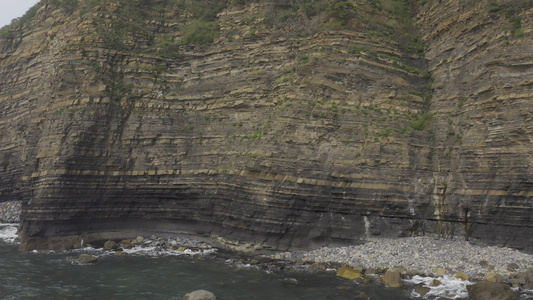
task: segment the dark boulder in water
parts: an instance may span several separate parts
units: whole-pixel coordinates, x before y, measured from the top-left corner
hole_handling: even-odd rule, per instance
[[[78,258],[78,262],[82,264],[93,264],[97,262],[97,258],[95,256],[87,254],[81,254]]]
[[[105,251],[115,250],[119,248],[119,245],[114,241],[110,241],[112,240],[105,242],[103,247]]]
[[[468,294],[472,300],[510,300],[515,298],[515,293],[511,290],[509,285],[502,283],[491,282],[485,281],[481,281],[471,285],[467,286]]]

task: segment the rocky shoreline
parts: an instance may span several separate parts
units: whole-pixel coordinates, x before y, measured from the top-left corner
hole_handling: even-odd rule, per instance
[[[230,264],[255,267],[266,271],[279,272],[291,271],[302,272],[335,272],[339,276],[355,282],[379,282],[389,287],[402,286],[403,284],[414,285],[413,296],[428,299],[438,299],[431,296],[431,290],[441,284],[439,280],[450,279],[466,281],[457,295],[447,295],[452,299],[470,298],[474,299],[505,299],[503,295],[510,293],[509,288],[514,290],[512,299],[525,291],[533,298],[533,255],[521,252],[513,248],[478,245],[462,240],[438,239],[434,237],[424,236],[394,239],[376,239],[363,244],[340,247],[325,247],[310,251],[280,252],[268,255],[254,255],[224,248],[219,242],[201,237],[187,236],[168,238],[152,236],[148,238],[139,237],[107,242],[103,245],[104,251],[114,251],[116,255],[201,255],[214,253],[217,258],[223,259]],[[0,202],[0,223],[20,223],[21,201]],[[477,298],[470,293],[475,293],[475,289],[466,294],[466,286],[476,283],[491,283],[502,291],[493,298],[484,295]],[[477,289],[483,292],[490,290],[487,286]],[[426,279],[434,277],[437,283],[433,280]],[[93,263],[97,260],[88,259]]]
[[[389,287],[400,287],[405,281],[414,284],[413,296],[428,298],[432,289],[441,288],[441,281],[455,281],[455,290],[451,288],[447,297],[454,299],[514,299],[520,293],[526,293],[530,295],[533,288],[533,255],[527,254],[511,248],[477,245],[462,240],[437,239],[427,236],[396,239],[381,239],[354,246],[330,248],[326,247],[308,252],[288,253],[276,254],[276,258],[293,260],[298,259],[316,266],[324,265],[328,268],[334,267],[340,271],[336,275],[362,282],[377,280]],[[449,299],[445,297],[429,297],[429,299]],[[389,273],[395,273],[396,279],[390,278]],[[462,285],[462,291],[456,289],[457,285]],[[348,268],[348,277],[344,275]]]
[[[225,250],[217,247],[216,242],[210,243],[204,239],[191,237],[167,238],[153,236],[149,238],[140,237],[119,241],[107,241],[103,250],[112,251],[117,255],[144,254],[143,255],[187,254],[191,255],[215,253],[216,257],[236,266],[247,266],[274,272],[329,272],[345,278],[348,284],[376,282],[388,287],[399,287],[405,285],[413,288],[412,296],[427,299],[514,299],[518,294],[533,290],[533,256],[511,248],[482,246],[459,240],[436,239],[432,237],[415,237],[396,239],[382,239],[368,242],[364,244],[342,247],[326,247],[311,251],[281,252],[269,255],[253,255]],[[432,289],[444,289],[445,281],[454,281],[455,288],[433,297]],[[479,283],[492,285],[477,289],[483,293],[497,293],[493,298],[484,294],[475,297],[476,289],[472,288],[467,292],[467,286],[474,286]],[[500,291],[492,292],[491,287]]]

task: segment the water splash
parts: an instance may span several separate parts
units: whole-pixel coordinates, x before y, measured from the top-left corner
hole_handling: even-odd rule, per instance
[[[474,282],[462,280],[458,278],[451,276],[445,275],[437,278],[431,277],[424,277],[417,275],[412,278],[404,281],[413,284],[421,284],[421,282],[425,286],[430,288],[430,290],[423,298],[427,299],[429,297],[443,297],[447,298],[454,299],[468,298],[468,292],[465,286],[474,284]],[[430,285],[435,279],[441,282],[438,286],[431,287]],[[415,297],[421,297],[413,291],[412,296]]]
[[[7,223],[0,223],[0,240],[1,240],[8,243],[15,243],[18,236],[17,234],[18,226],[17,224]]]

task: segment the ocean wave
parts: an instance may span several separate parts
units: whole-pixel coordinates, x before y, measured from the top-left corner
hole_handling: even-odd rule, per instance
[[[127,253],[131,255],[159,256],[177,256],[186,255],[193,256],[200,255],[200,256],[214,253],[218,250],[216,248],[206,249],[196,249],[198,250],[188,249],[182,251],[154,246],[147,246],[149,247],[141,246],[136,246],[130,249],[123,249],[123,252]]]
[[[475,283],[473,282],[464,280],[451,276],[446,275],[438,277],[425,277],[416,275],[409,279],[403,281],[409,283],[416,285],[421,284],[431,289],[423,298],[434,297],[443,297],[451,299],[460,299],[469,297],[467,289],[467,285],[471,285]],[[431,286],[431,283],[435,280],[440,281],[440,284],[436,286]],[[420,295],[413,291],[412,294],[413,297],[420,297]]]
[[[8,223],[0,223],[0,240],[1,240],[7,243],[16,243],[16,240],[18,237],[17,233],[18,229],[18,224]]]

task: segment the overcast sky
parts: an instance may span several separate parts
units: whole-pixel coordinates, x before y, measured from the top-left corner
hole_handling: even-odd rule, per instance
[[[36,4],[41,0],[0,0],[0,28],[10,24],[13,19],[23,16],[27,10]]]

